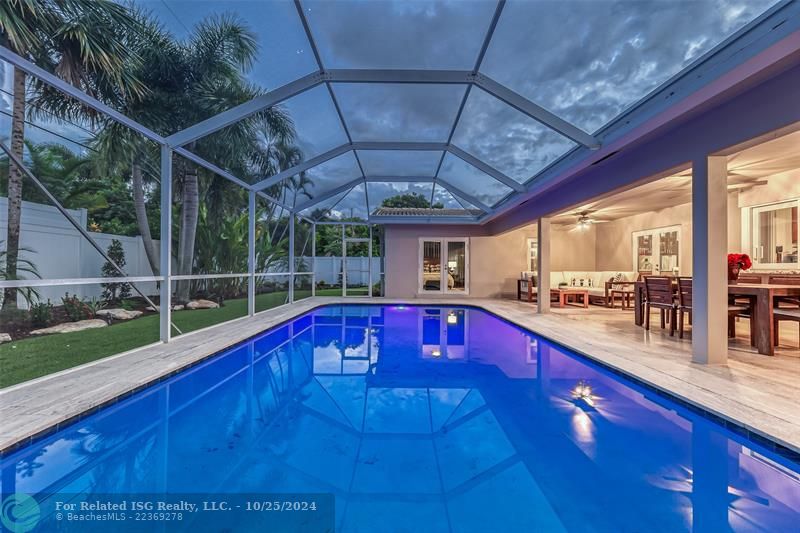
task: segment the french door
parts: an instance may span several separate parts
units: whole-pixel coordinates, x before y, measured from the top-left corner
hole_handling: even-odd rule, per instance
[[[634,271],[644,274],[680,274],[680,254],[681,226],[672,226],[667,227],[633,232],[632,236],[633,264]]]
[[[419,238],[418,280],[418,293],[423,294],[437,293],[460,294],[469,294],[469,240],[465,238]]]

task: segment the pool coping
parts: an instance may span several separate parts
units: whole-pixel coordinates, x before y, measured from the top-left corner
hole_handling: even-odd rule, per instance
[[[690,398],[602,358],[587,352],[579,346],[554,337],[529,324],[522,323],[496,305],[508,301],[502,300],[443,299],[381,299],[330,297],[315,297],[292,304],[280,306],[249,317],[244,317],[176,338],[169,345],[153,344],[28,381],[0,390],[0,421],[6,408],[5,397],[23,394],[35,389],[43,383],[60,379],[70,374],[79,374],[99,365],[124,365],[126,359],[149,350],[164,351],[166,347],[176,348],[182,343],[191,345],[191,341],[200,339],[204,333],[209,334],[218,330],[220,326],[243,325],[243,331],[238,331],[220,345],[209,351],[200,351],[178,365],[157,370],[150,379],[127,385],[120,383],[116,391],[108,393],[105,398],[86,406],[76,405],[59,413],[48,413],[43,420],[36,420],[24,426],[9,437],[0,436],[0,459],[5,457],[101,410],[117,403],[147,388],[169,379],[265,332],[277,328],[302,315],[323,307],[339,305],[372,305],[451,306],[475,308],[488,313],[516,327],[535,334],[576,354],[587,361],[624,378],[720,425],[743,438],[766,448],[792,461],[800,462],[800,444],[789,442],[762,428],[754,427],[707,405],[697,398]],[[64,401],[70,398],[66,393],[68,387],[63,387]],[[118,369],[124,372],[124,366]]]

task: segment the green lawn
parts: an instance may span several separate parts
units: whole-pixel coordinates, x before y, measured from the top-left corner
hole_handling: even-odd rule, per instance
[[[89,362],[159,341],[159,316],[154,313],[131,321],[117,323],[109,327],[32,338],[0,344],[0,388]],[[224,306],[217,309],[177,311],[172,314],[174,324],[185,333],[244,316],[247,312],[247,299],[227,300]],[[286,291],[256,295],[256,311],[262,311],[285,303]],[[321,289],[316,292],[321,296],[332,296],[341,295],[341,289]],[[310,297],[310,290],[296,292],[296,299]]]

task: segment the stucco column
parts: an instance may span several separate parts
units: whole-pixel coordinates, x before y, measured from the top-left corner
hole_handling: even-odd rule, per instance
[[[727,246],[727,158],[723,156],[711,156],[696,159],[693,163],[692,186],[693,290],[692,336],[693,362],[707,364],[726,364],[728,355],[727,322],[727,264],[726,260]]]
[[[547,313],[550,311],[550,236],[550,218],[539,218],[537,222],[537,309],[538,314]]]

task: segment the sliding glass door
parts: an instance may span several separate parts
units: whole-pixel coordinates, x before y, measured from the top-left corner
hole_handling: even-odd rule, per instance
[[[464,238],[419,238],[419,282],[418,289],[419,293],[456,293],[467,294],[469,290],[469,252],[468,239]]]

